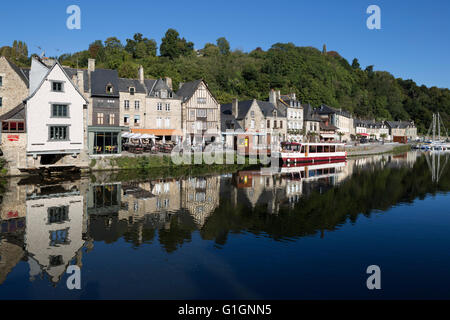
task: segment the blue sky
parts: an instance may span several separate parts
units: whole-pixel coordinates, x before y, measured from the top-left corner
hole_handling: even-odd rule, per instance
[[[86,49],[93,40],[104,40],[110,36],[116,36],[123,42],[137,32],[143,33],[146,37],[155,39],[159,43],[166,30],[171,27],[177,29],[183,37],[194,43],[196,48],[202,48],[206,42],[214,42],[219,37],[224,36],[229,40],[231,47],[249,51],[257,47],[267,49],[276,42],[291,42],[300,46],[313,46],[321,49],[324,43],[329,51],[337,51],[350,62],[354,57],[358,58],[362,66],[374,65],[376,70],[386,70],[398,77],[415,80],[419,84],[450,88],[450,0],[417,1],[395,0],[381,1],[347,0],[343,1],[319,0],[312,1],[294,0],[289,1],[243,0],[216,1],[212,0],[181,1],[175,0],[168,1],[138,0],[131,1],[41,0],[42,1],[4,2],[0,14],[0,45],[11,45],[14,39],[25,41],[28,45],[30,53],[40,53],[39,46],[45,49],[47,57]],[[66,25],[66,9],[71,3],[81,7],[81,30],[67,30]],[[366,9],[371,3],[381,7],[381,30],[369,30],[366,26]]]

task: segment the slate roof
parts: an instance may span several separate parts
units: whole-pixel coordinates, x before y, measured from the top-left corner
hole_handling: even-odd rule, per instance
[[[0,117],[0,121],[13,120],[25,120],[25,105],[24,103],[20,103],[20,104],[1,116]]]
[[[336,114],[344,116],[348,118],[351,118],[351,114],[349,112],[331,107],[327,105],[323,104],[316,109],[317,113],[321,115],[330,114]]]
[[[247,100],[245,101],[238,101],[238,114],[236,118],[238,120],[244,119],[248,112],[253,102],[253,100]],[[227,111],[231,111],[228,114],[231,114],[232,110],[232,103],[228,103],[230,104],[225,104],[221,105],[221,108],[222,114],[227,114]]]
[[[357,127],[376,128],[380,128],[384,126],[385,124],[382,122],[377,122],[374,120],[355,119],[354,120],[354,126]]]
[[[129,88],[132,87],[136,88],[135,89],[135,93],[141,93],[146,94],[146,89],[145,87],[139,80],[135,79],[119,78],[118,83],[119,81],[119,91],[122,92],[129,92]]]
[[[220,118],[221,124],[221,131],[226,133],[227,129],[238,130],[242,130],[242,128],[239,124],[234,116],[232,115],[230,110],[228,110],[224,112],[226,113],[222,113]]]
[[[251,100],[247,100],[245,101],[238,101],[238,114],[236,118],[238,120],[244,119],[254,101],[256,102],[264,116],[272,116],[273,111],[276,110],[278,117],[286,117],[286,111],[276,107],[271,103],[267,101]],[[221,110],[223,115],[227,111],[232,111],[232,103],[221,105]]]
[[[304,104],[303,107],[304,113],[304,117],[305,121],[313,121],[320,122],[321,120],[318,114],[314,112],[314,111],[313,107],[309,104]]]
[[[161,79],[155,80],[148,80],[152,86],[150,87],[151,88],[147,87],[149,96],[155,96],[155,93],[161,90],[166,90],[167,92],[172,94],[172,97],[170,98],[177,98],[178,96],[167,84],[165,80],[160,78]]]
[[[400,128],[402,129],[410,127],[414,127],[414,124],[410,122],[406,121],[386,121],[387,126],[391,128]]]
[[[62,66],[64,70],[71,80],[72,80],[74,76],[78,76],[77,75],[78,70],[83,71],[83,90],[84,92],[88,92],[89,90],[89,75],[88,70],[84,69],[79,69],[66,67]]]
[[[91,73],[91,96],[108,97],[113,97],[119,98],[119,79],[117,70],[101,69],[97,69]],[[113,93],[106,93],[106,85],[111,84],[113,88]]]
[[[277,116],[280,117],[286,117],[286,110],[282,110],[281,108],[278,108],[273,104],[267,101],[260,101],[258,100],[256,101],[264,115],[267,116],[272,116],[273,111],[276,110],[277,112]]]
[[[201,79],[193,81],[184,83],[178,90],[176,93],[176,95],[183,98],[183,102],[188,100],[189,99],[190,99],[197,89],[200,84],[203,80]]]

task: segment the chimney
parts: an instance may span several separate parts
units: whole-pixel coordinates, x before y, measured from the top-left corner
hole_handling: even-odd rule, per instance
[[[238,113],[238,99],[236,98],[234,98],[232,102],[232,115],[234,115],[237,119]]]
[[[82,92],[84,92],[84,75],[83,70],[77,70],[77,83],[78,89]]]
[[[42,63],[44,63],[47,67],[51,68],[56,62],[56,61],[57,60],[50,58],[45,57],[41,59]]]
[[[280,90],[277,90],[276,92],[276,96],[277,102],[281,97],[281,95]]]
[[[144,69],[142,65],[139,66],[138,74],[139,80],[142,85],[144,82]]]
[[[166,84],[170,89],[171,90],[173,89],[172,84],[172,79],[169,77],[165,77],[164,80]]]
[[[270,89],[272,90],[269,93],[269,102],[275,105],[277,104],[277,94],[274,89]]]
[[[179,90],[184,84],[184,82],[180,82],[178,88]]]
[[[95,59],[88,59],[88,71],[91,72],[95,71]]]
[[[295,93],[291,93],[290,96],[291,99],[295,101],[296,99],[296,94]]]

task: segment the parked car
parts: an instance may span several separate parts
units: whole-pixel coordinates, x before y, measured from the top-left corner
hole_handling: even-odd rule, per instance
[[[366,137],[362,137],[359,142],[362,144],[368,143],[368,141]]]

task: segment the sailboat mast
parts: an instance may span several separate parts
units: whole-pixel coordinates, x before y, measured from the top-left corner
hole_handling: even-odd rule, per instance
[[[432,127],[432,132],[433,136],[432,141],[433,142],[435,141],[435,137],[436,121],[436,116],[433,112]]]
[[[437,113],[437,117],[438,121],[437,119],[438,129],[438,140],[440,143],[441,139],[440,124],[440,115],[441,114]]]

